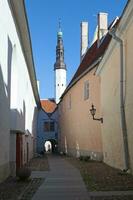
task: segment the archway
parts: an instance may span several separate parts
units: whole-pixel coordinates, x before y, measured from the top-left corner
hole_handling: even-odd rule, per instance
[[[46,152],[50,152],[48,153],[52,152],[52,143],[50,141],[46,141],[44,144],[45,153]]]
[[[46,153],[50,152],[53,153],[57,153],[58,151],[58,144],[56,140],[54,139],[49,139],[45,141],[44,145],[45,151]]]

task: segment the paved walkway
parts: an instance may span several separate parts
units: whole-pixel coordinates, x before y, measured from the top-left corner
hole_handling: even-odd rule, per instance
[[[48,172],[33,172],[32,177],[45,177],[45,181],[44,182],[39,188],[35,195],[33,196],[32,200],[79,200],[90,200],[87,190],[81,176],[79,172],[75,167],[70,164],[65,160],[59,156],[54,156],[50,155],[48,158],[49,163],[50,167],[50,171]]]

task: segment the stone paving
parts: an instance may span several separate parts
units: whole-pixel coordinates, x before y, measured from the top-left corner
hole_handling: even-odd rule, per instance
[[[89,192],[91,199],[92,200],[133,200],[133,191],[105,191],[107,192],[103,191],[98,191],[96,192]]]
[[[18,200],[31,200],[32,198],[32,197],[38,188],[44,181],[44,179],[42,178],[33,178],[28,186],[19,197]]]
[[[34,172],[32,173],[32,177],[43,177],[46,179],[45,180],[39,188],[35,195],[33,196],[32,200],[45,200],[43,199],[50,200],[90,200],[89,194],[83,181],[79,171],[77,169],[62,158],[58,156],[55,156],[49,155],[48,158],[50,169],[50,171],[48,172]]]
[[[44,178],[45,180],[34,195],[32,199],[33,200],[45,200],[43,199],[50,200],[133,200],[133,191],[100,191],[88,192],[80,174],[79,170],[72,165],[63,158],[59,156],[48,155],[48,160],[50,168],[50,171],[33,171],[32,174],[32,178]]]

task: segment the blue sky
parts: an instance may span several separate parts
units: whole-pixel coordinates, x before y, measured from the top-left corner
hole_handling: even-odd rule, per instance
[[[120,16],[127,1],[128,0],[113,0],[109,1],[105,0],[26,0],[26,6],[31,36],[33,52],[34,60],[36,71],[37,78],[40,82],[40,98],[50,98],[54,97],[54,68],[57,38],[58,24],[58,19],[61,18],[61,24],[63,33],[63,37],[65,52],[65,62],[67,66],[67,82],[68,84],[76,70],[79,65],[80,55],[80,21],[88,21],[89,25],[89,41],[91,41],[97,24],[97,14],[100,12],[108,12],[108,18],[109,24],[116,16]]]

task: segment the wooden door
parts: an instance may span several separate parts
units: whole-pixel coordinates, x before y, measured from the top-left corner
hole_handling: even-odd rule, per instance
[[[18,133],[17,132],[16,139],[16,169],[18,169],[22,167],[23,163],[23,155],[22,140],[22,134]]]

